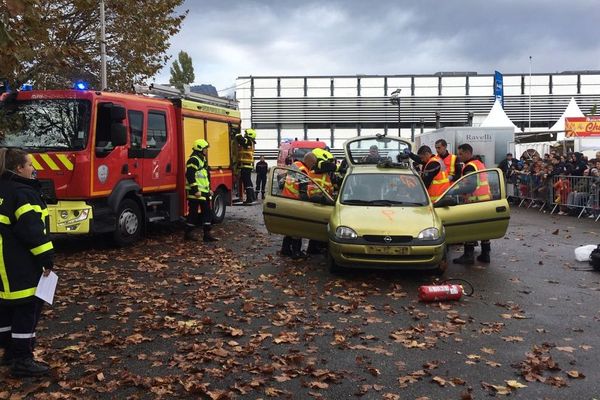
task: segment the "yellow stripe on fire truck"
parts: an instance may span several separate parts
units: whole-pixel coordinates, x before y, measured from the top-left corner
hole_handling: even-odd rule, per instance
[[[73,163],[69,159],[68,155],[64,154],[54,154],[56,159],[48,154],[32,154],[32,164],[36,170],[44,170],[48,168],[54,171],[65,170],[72,171],[74,167]]]
[[[56,171],[61,169],[58,166],[51,157],[47,154],[40,154],[40,156],[53,171]]]

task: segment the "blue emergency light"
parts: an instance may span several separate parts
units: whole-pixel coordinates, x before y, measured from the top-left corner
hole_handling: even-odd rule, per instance
[[[73,86],[74,89],[79,90],[88,90],[89,88],[89,83],[85,81],[76,81]]]
[[[33,85],[29,83],[25,83],[21,85],[20,90],[21,91],[32,91],[33,89]]]

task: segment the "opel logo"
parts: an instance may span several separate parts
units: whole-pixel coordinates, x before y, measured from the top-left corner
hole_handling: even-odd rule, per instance
[[[385,243],[389,243],[388,244],[392,242],[392,237],[388,236],[385,236],[383,239]]]

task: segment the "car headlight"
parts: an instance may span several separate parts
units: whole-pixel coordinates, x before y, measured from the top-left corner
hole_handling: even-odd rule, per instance
[[[335,235],[337,238],[344,239],[354,239],[358,238],[358,236],[356,232],[352,229],[348,227],[344,226],[338,226],[336,230]]]
[[[438,229],[433,227],[422,230],[419,234],[417,239],[426,240],[436,240],[440,238],[440,234]]]

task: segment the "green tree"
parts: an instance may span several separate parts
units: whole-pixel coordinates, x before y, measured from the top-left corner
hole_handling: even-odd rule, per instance
[[[1,0],[0,8],[0,77],[7,77],[17,85],[31,80],[38,89],[68,88],[75,79],[88,79],[92,88],[100,88],[100,33],[99,2],[95,0]],[[108,86],[109,90],[128,91],[133,83],[141,83],[158,72],[169,60],[166,54],[170,38],[179,31],[187,12],[177,13],[176,9],[184,0],[105,0],[106,10],[106,42]]]
[[[171,76],[169,82],[171,85],[183,91],[183,86],[187,84],[188,85],[194,82],[195,78],[193,65],[191,57],[184,51],[180,51],[178,55],[178,60],[174,61],[170,70]]]

